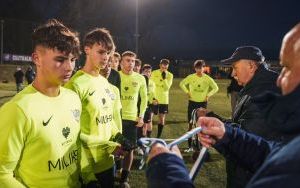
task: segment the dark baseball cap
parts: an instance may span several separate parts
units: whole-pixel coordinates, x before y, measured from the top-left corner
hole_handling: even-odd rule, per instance
[[[250,60],[254,60],[255,61],[260,62],[265,60],[265,58],[262,54],[262,52],[258,47],[254,46],[242,46],[237,48],[230,58],[222,60],[221,59],[221,63],[223,63],[226,65],[230,65],[233,63],[238,61],[242,59]]]

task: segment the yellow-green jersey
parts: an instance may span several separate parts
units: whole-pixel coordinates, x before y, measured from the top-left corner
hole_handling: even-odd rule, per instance
[[[81,104],[79,97],[72,91],[61,87],[58,97],[49,97],[39,92],[31,85],[29,85],[9,101],[0,108],[0,114],[0,187],[10,188],[23,187],[58,187],[62,188],[73,187],[80,187],[79,178],[80,171],[79,162],[79,140]]]
[[[113,167],[114,161],[113,155],[111,154],[119,144],[115,142],[109,141],[112,137],[114,137],[119,131],[113,120],[113,104],[115,99],[115,95],[106,79],[100,75],[96,77],[79,70],[75,74],[65,86],[66,87],[71,89],[77,93],[82,103],[82,113],[80,118],[81,130],[80,138],[82,142],[82,158],[81,165],[84,181],[89,181],[94,178],[92,173],[99,173]]]
[[[151,104],[154,102],[152,101],[156,99],[156,95],[155,91],[156,87],[154,81],[152,79],[148,79],[148,84],[147,93],[148,99],[148,103]]]
[[[169,104],[169,91],[173,81],[173,74],[168,71],[166,71],[166,76],[164,80],[162,77],[162,72],[159,68],[158,70],[153,71],[151,75],[151,78],[154,82],[156,87],[155,92],[155,94],[157,98],[159,104]]]
[[[189,75],[180,82],[180,88],[186,93],[190,93],[190,101],[199,102],[205,102],[207,98],[215,94],[219,89],[216,83],[211,77],[206,74],[203,73],[202,76],[198,76],[195,72],[194,74]]]
[[[115,99],[113,105],[113,112],[114,110],[113,116],[113,120],[114,120],[117,127],[122,134],[122,126],[121,111],[122,107],[120,98],[120,94],[119,89],[115,86],[111,84],[110,85],[110,86],[113,92],[114,92],[114,96],[113,96]]]
[[[133,72],[132,74],[128,75],[125,74],[121,71],[119,71],[121,79],[121,92],[120,90],[121,95],[122,113],[121,113],[123,121],[124,120],[128,120],[135,121],[137,120],[137,116],[142,117],[143,117],[146,109],[148,100],[147,97],[147,88],[145,78],[141,75],[137,73]],[[137,114],[138,110],[137,104],[139,95],[140,95],[141,101],[139,112],[139,114]]]

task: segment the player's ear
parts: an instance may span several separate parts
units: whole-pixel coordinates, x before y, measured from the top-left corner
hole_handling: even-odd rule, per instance
[[[32,56],[32,60],[36,66],[39,66],[40,65],[39,56],[37,52],[33,52],[31,56]]]
[[[86,55],[90,55],[89,54],[91,48],[88,46],[84,46],[84,51]]]

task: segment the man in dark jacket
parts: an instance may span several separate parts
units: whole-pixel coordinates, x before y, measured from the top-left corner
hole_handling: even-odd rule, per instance
[[[14,74],[16,85],[16,87],[17,93],[21,91],[23,88],[24,74],[21,68],[22,67],[18,67],[17,66],[16,71]]]
[[[255,174],[247,185],[247,187],[299,187],[300,169],[300,128],[299,124],[300,120],[300,34],[300,24],[297,24],[284,38],[280,54],[281,64],[283,68],[280,75],[277,80],[277,85],[281,88],[282,96],[274,94],[268,94],[262,98],[255,100],[259,108],[264,101],[264,99],[268,99],[268,105],[264,107],[263,113],[266,117],[265,120],[267,126],[290,136],[283,142],[268,141],[260,137],[246,132],[229,124],[225,124],[216,118],[208,117],[199,118],[198,123],[204,128],[202,132],[199,136],[202,144],[206,147],[213,146],[224,155],[229,155],[237,161],[242,166]],[[172,167],[172,173],[171,170],[165,175],[164,184],[171,185],[173,181],[176,185],[176,177],[185,176],[181,168],[185,168],[179,163],[180,158],[164,160],[168,157],[163,157],[162,153],[165,155],[173,155],[166,152],[160,152],[150,160],[148,169],[152,168],[154,164],[160,163],[160,168],[166,169]],[[148,181],[152,181],[160,175],[156,173],[157,177],[153,176],[155,174],[147,174]],[[186,181],[186,187],[191,187],[190,182]],[[170,178],[171,172],[173,176]]]
[[[227,65],[231,65],[233,69],[231,76],[238,82],[238,84],[244,87],[239,93],[239,99],[234,110],[231,121],[247,132],[256,134],[270,140],[279,140],[280,136],[277,132],[265,126],[265,118],[262,114],[261,109],[253,102],[253,98],[258,96],[265,92],[279,93],[279,89],[276,85],[276,81],[278,74],[268,69],[262,52],[258,47],[252,46],[242,46],[237,48],[231,57],[221,61]],[[253,174],[236,163],[234,159],[229,156],[226,156],[227,188],[243,188],[251,178]]]
[[[31,84],[32,83],[34,79],[36,74],[32,67],[33,66],[29,66],[25,73],[26,81],[27,79],[28,84]]]

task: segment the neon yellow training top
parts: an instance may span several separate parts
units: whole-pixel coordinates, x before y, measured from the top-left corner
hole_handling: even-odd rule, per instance
[[[203,73],[202,76],[197,76],[195,72],[194,74],[189,75],[180,82],[180,88],[186,93],[190,92],[191,96],[190,101],[199,102],[204,102],[206,101],[206,97],[209,97],[215,94],[219,89],[217,85],[213,79],[209,76],[208,75]]]
[[[123,120],[127,120],[136,121],[138,116],[143,118],[147,105],[147,90],[145,78],[141,75],[137,73],[133,72],[130,76],[125,74],[121,71],[119,71],[121,79],[121,92],[120,90],[121,95],[122,113],[122,118]],[[139,95],[140,95],[141,101],[140,107],[139,114],[137,114],[138,109],[137,104]]]
[[[148,84],[147,92],[148,100],[149,104],[152,104],[154,99],[157,99],[155,91],[156,87],[155,84],[152,79],[149,79]]]
[[[49,97],[39,92],[30,84],[8,102],[1,107],[0,112],[0,187],[10,188],[23,187],[37,187],[50,188],[57,187],[61,188],[74,187],[80,187],[79,178],[80,169],[79,166],[79,160],[78,141],[80,128],[79,124],[81,109],[81,103],[79,97],[72,91],[64,88],[60,88],[60,94],[56,97]]]
[[[158,70],[154,70],[151,75],[151,79],[154,81],[156,88],[155,93],[159,104],[169,104],[169,91],[173,81],[173,74],[168,71],[166,71],[166,77],[164,80],[162,77],[162,72],[159,68]]]
[[[71,89],[78,94],[82,103],[82,112],[80,120],[81,124],[81,131],[80,138],[82,142],[82,153],[81,168],[84,181],[87,182],[94,179],[94,174],[102,172],[112,167],[114,163],[114,159],[112,153],[119,144],[115,142],[109,141],[112,137],[114,137],[119,131],[113,120],[113,104],[115,99],[114,94],[109,83],[104,77],[100,75],[96,77],[79,70],[75,74],[65,86],[66,87]]]
[[[114,93],[115,94],[111,96],[114,98],[115,98],[113,105],[113,109],[114,113],[113,116],[113,120],[114,120],[117,127],[122,134],[122,126],[121,111],[122,107],[120,98],[120,94],[119,89],[115,86],[111,84],[110,85],[110,86],[112,90]]]

